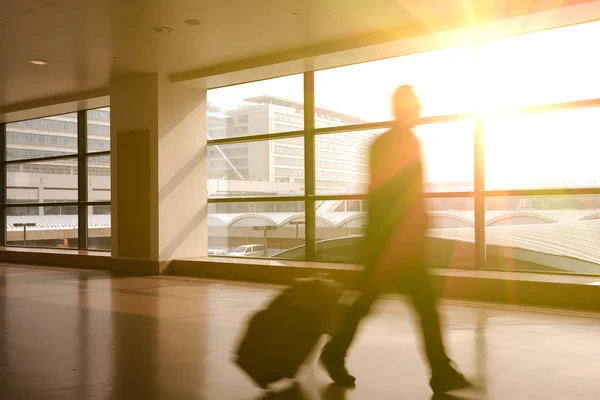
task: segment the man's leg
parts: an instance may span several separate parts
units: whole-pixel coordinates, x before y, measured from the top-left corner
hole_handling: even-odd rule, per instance
[[[424,266],[415,266],[407,275],[403,280],[402,285],[410,299],[415,310],[420,320],[420,326],[422,333],[424,349],[433,375],[437,370],[445,370],[450,364],[450,360],[445,351],[437,307],[437,300],[430,282],[430,277]]]
[[[326,347],[331,353],[336,354],[344,358],[349,348],[352,343],[359,325],[363,317],[365,317],[369,312],[373,303],[378,296],[378,294],[368,294],[362,293],[358,299],[351,305],[347,309],[342,330],[333,337]]]
[[[354,339],[356,332],[361,321],[369,312],[373,303],[379,294],[362,293],[358,299],[353,304],[349,306],[345,316],[342,330],[334,336],[330,342],[325,347],[322,353],[320,360],[334,382],[343,385],[354,385],[355,381],[354,376],[350,375],[345,366],[345,360],[347,352]]]
[[[423,263],[414,267],[403,280],[403,285],[420,319],[424,348],[431,370],[431,379],[430,383],[433,391],[439,393],[470,386],[469,382],[457,370],[452,367],[450,358],[447,356],[443,340],[437,306],[437,299],[433,289],[428,271]]]

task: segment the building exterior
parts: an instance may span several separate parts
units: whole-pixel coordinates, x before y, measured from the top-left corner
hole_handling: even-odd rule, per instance
[[[209,178],[271,182],[285,182],[299,185],[296,190],[303,190],[304,178],[304,138],[300,136],[296,138],[266,140],[258,142],[212,146],[209,150]],[[220,110],[209,107],[208,126],[209,138],[214,139],[245,136],[269,133],[300,131],[304,128],[303,103],[270,96],[259,96],[245,99],[246,104],[233,110]],[[376,131],[359,132],[319,135],[316,139],[316,191],[330,191],[359,192],[359,188],[368,182],[368,154],[370,146],[376,136]],[[355,124],[367,122],[348,115],[322,108],[317,108],[315,122],[317,128]]]
[[[76,158],[71,158],[56,160],[27,160],[59,156],[77,155],[77,117],[75,113],[10,123],[6,125],[7,161],[23,161],[7,164],[7,203],[52,203],[77,201],[78,168]],[[110,157],[106,156],[88,157],[88,186],[89,200],[100,201],[110,201]],[[110,108],[87,110],[88,152],[110,151]],[[31,207],[7,208],[7,215],[77,215],[77,207],[71,206],[57,207],[50,205],[42,207]],[[94,206],[91,211],[91,215],[110,213],[110,208],[105,206]]]

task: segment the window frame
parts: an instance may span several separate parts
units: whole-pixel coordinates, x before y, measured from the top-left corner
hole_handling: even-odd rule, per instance
[[[392,121],[381,121],[349,125],[331,126],[320,128],[315,128],[315,71],[304,72],[304,129],[295,131],[270,132],[240,137],[230,137],[208,140],[208,146],[267,140],[273,140],[300,137],[304,139],[304,156],[305,191],[303,195],[294,196],[230,197],[216,197],[207,199],[209,204],[228,203],[275,202],[295,202],[300,201],[305,203],[305,261],[316,261],[316,216],[315,205],[319,202],[331,200],[367,200],[367,194],[316,194],[316,165],[315,140],[320,135],[336,133],[342,133],[392,127]],[[475,108],[472,112],[457,114],[439,115],[421,118],[421,125],[468,120],[473,122],[473,190],[463,190],[443,192],[425,192],[425,198],[432,199],[473,198],[474,214],[475,244],[474,248],[475,268],[486,269],[485,216],[485,200],[489,198],[502,197],[588,195],[600,195],[600,187],[555,188],[533,189],[485,190],[485,157],[484,122],[489,114],[482,110],[479,103],[475,100]],[[518,113],[540,113],[592,107],[600,107],[600,97],[598,98],[522,107],[512,110]],[[473,41],[473,47],[475,63],[479,65],[481,47],[484,41]],[[275,112],[273,122],[281,121]],[[476,100],[481,94],[476,93]]]
[[[62,117],[68,114],[69,118],[75,117],[75,122],[69,120],[69,124],[74,123],[77,129],[76,138],[77,151],[72,153],[32,158],[7,159],[7,123],[0,123],[0,150],[3,154],[0,158],[0,166],[2,170],[0,174],[0,223],[2,227],[0,231],[0,246],[7,246],[7,210],[22,207],[28,210],[32,208],[55,207],[62,213],[63,208],[68,209],[75,206],[77,210],[78,223],[77,250],[89,250],[88,235],[88,224],[89,216],[88,207],[99,206],[111,206],[111,201],[88,201],[88,160],[95,157],[110,156],[110,150],[96,151],[88,149],[88,112],[109,107],[108,105],[89,110],[81,110],[71,113],[57,116],[51,115],[30,120],[14,121],[14,123],[22,123],[35,128],[35,124],[27,124],[28,121],[39,120],[43,118]],[[7,199],[7,177],[9,166],[59,160],[76,160],[77,176],[77,201],[43,202],[12,201]],[[40,246],[19,245],[11,244],[10,247],[17,247],[40,248]],[[110,252],[110,249],[94,249],[94,251]],[[48,144],[45,140],[43,144]]]

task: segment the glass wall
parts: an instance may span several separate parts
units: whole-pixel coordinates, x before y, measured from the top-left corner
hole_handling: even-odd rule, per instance
[[[293,258],[303,259],[305,239],[304,225],[305,215],[303,202],[289,201],[275,201],[271,202],[248,202],[238,203],[221,202],[209,205],[208,234],[209,255],[230,255],[255,258],[262,257]]]
[[[600,55],[587,45],[590,39],[598,37],[600,33],[600,25],[597,21],[583,24],[494,40],[482,43],[480,58],[481,67],[479,72],[482,76],[482,96],[484,108],[488,110],[511,109],[521,107],[593,99],[600,97],[600,82],[596,77],[600,64]]]
[[[485,122],[485,173],[487,189],[532,189],[586,187],[600,187],[600,158],[597,150],[600,146],[600,108],[592,107],[550,112],[528,113],[518,113],[488,118]]]
[[[269,243],[284,243],[275,251],[266,251],[261,257],[282,257],[314,261],[355,262],[366,222],[369,148],[379,135],[391,126],[391,94],[398,85],[413,84],[424,108],[422,124],[414,130],[422,149],[427,207],[430,214],[430,262],[435,267],[484,268],[600,274],[600,249],[590,241],[600,239],[600,157],[596,156],[600,135],[600,86],[596,77],[600,56],[584,44],[600,31],[600,21],[584,24],[433,51],[211,90],[208,95],[209,163],[209,200],[213,224],[220,224],[221,236],[235,238],[234,245],[212,233],[209,247],[214,255],[246,256],[232,248],[256,243],[260,234],[238,234],[239,224],[267,218],[274,227],[268,233]],[[274,221],[291,221],[293,228],[287,226]]]
[[[322,119],[328,120],[329,114],[335,114],[335,123],[346,125],[369,122],[389,121],[393,118],[390,100],[392,93],[398,86],[407,84],[414,85],[423,106],[423,116],[437,116],[469,112],[473,109],[474,89],[474,45],[444,49],[319,71],[315,71],[315,115],[317,122],[316,127],[326,126],[320,123]]]
[[[0,196],[0,218],[4,219],[3,244],[15,246],[110,250],[110,108],[97,109],[4,124],[0,125],[5,141],[5,156],[1,160],[6,190]]]
[[[208,147],[208,178],[221,184],[213,188],[215,195],[220,195],[224,197],[235,196],[249,197],[270,195],[303,194],[302,185],[304,181],[304,139],[300,137],[292,137],[273,140],[264,140],[230,144],[214,145]]]

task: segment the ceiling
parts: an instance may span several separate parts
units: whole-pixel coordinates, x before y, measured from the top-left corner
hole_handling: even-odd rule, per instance
[[[285,51],[298,50],[297,54],[308,56],[315,49],[336,51],[340,45],[357,47],[470,24],[476,21],[488,21],[586,2],[585,0],[378,0],[2,0],[0,11],[0,113],[29,106],[44,99],[56,99],[78,93],[95,93],[106,89],[111,80],[147,72],[158,72],[186,76],[225,66],[241,66],[243,60],[272,60]],[[151,31],[155,26],[167,26],[174,29],[173,33],[160,35]],[[48,65],[38,66],[29,63],[33,58],[48,61]],[[200,19],[202,23],[193,27],[183,22],[188,19]]]

